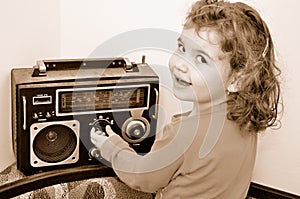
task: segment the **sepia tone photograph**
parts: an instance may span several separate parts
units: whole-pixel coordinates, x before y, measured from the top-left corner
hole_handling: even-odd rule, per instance
[[[100,0],[43,0],[13,1],[1,0],[0,5],[1,42],[0,79],[0,198],[34,198],[173,199],[271,199],[300,198],[300,151],[298,127],[299,99],[298,61],[300,24],[297,15],[300,4],[297,0],[288,1],[254,0],[151,0],[106,1]]]

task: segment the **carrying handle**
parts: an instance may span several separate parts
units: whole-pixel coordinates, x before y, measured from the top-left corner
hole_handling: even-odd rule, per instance
[[[34,66],[34,70],[32,74],[33,77],[42,76],[47,76],[47,71],[72,70],[84,69],[111,68],[124,68],[125,71],[133,71],[133,70],[137,65],[136,63],[130,62],[128,58],[124,58],[120,57],[121,58],[99,58],[77,59],[60,59],[54,60],[38,60],[36,66]]]

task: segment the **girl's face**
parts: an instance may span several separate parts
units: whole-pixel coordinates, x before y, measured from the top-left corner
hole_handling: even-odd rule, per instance
[[[228,72],[230,69],[230,64],[228,55],[224,54],[220,48],[219,44],[220,38],[216,31],[208,28],[202,29],[197,33],[193,27],[188,29],[184,28],[181,35],[178,39],[178,47],[169,60],[169,65],[173,82],[173,88],[175,96],[180,100],[197,102],[198,103],[209,103],[212,105],[226,101],[225,83],[227,80]]]

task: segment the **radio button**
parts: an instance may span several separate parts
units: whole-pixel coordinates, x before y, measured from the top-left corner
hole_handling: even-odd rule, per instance
[[[33,119],[38,119],[38,114],[37,113],[33,113],[33,117],[32,115]]]
[[[38,112],[38,117],[41,118],[43,117],[43,113],[42,112]]]
[[[46,118],[51,118],[52,115],[48,112],[46,114]]]

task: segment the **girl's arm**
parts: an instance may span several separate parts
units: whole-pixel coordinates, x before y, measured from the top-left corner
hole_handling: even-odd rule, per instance
[[[178,170],[183,162],[183,155],[178,155],[178,157],[172,156],[169,150],[160,150],[169,143],[172,138],[171,134],[168,134],[160,139],[155,141],[155,143],[152,148],[151,152],[143,156],[139,155],[118,135],[114,134],[108,138],[100,148],[101,154],[103,158],[112,163],[112,166],[118,177],[126,184],[132,188],[141,191],[148,192],[152,193],[166,186],[170,181],[170,180],[176,176],[175,174]],[[111,132],[107,133],[111,135]],[[107,131],[110,131],[108,128]]]

